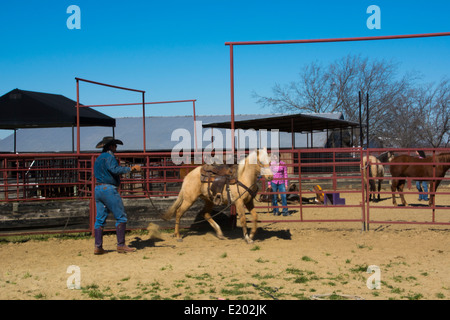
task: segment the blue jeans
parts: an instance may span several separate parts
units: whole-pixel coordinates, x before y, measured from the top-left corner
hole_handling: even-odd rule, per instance
[[[107,217],[110,212],[112,212],[116,221],[116,226],[120,223],[127,223],[127,218],[122,200],[118,192],[116,187],[112,185],[99,185],[95,187],[96,214],[96,218],[95,227],[96,229],[104,226],[106,222]]]
[[[425,192],[425,194],[419,194],[419,200],[423,200],[428,201],[428,186],[427,181],[416,181],[416,187],[419,192]]]
[[[276,184],[272,182],[271,181],[272,192],[286,192],[286,189],[285,184]],[[282,206],[286,206],[282,210],[283,216],[288,216],[287,199],[286,194],[280,194],[282,201]],[[279,214],[279,211],[277,207],[277,201],[278,195],[274,194],[272,198],[272,206],[276,207],[274,208],[273,209],[273,213],[277,215]]]

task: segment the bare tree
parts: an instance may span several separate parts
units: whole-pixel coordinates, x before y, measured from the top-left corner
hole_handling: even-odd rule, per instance
[[[275,112],[296,112],[300,111],[312,113],[334,112],[336,108],[333,97],[334,93],[332,88],[334,85],[331,75],[324,67],[316,62],[313,62],[312,64],[305,66],[299,74],[300,80],[291,82],[289,85],[283,86],[276,84],[273,89],[273,97],[262,97],[255,93],[252,95],[259,100],[257,102],[261,104],[265,107],[269,107]]]
[[[272,97],[264,97],[254,93],[253,95],[263,107],[267,107],[276,112],[303,112],[307,113],[342,112],[346,119],[352,121],[359,121],[358,92],[362,92],[364,97],[369,93],[369,129],[370,139],[379,139],[385,142],[385,146],[414,147],[419,145],[438,146],[449,145],[449,117],[448,104],[449,80],[442,81],[437,87],[429,86],[424,89],[419,89],[417,82],[419,78],[418,74],[408,73],[400,76],[398,64],[392,61],[364,58],[359,55],[349,55],[336,61],[325,67],[316,61],[302,68],[299,74],[299,80],[286,86],[275,85]],[[363,119],[366,119],[366,109],[363,108]]]
[[[389,147],[395,147],[412,148],[422,146],[421,139],[418,133],[418,129],[421,124],[420,118],[421,114],[417,107],[417,90],[413,88],[399,92],[390,109],[390,117],[387,117],[383,130],[384,146]]]
[[[325,74],[324,68],[316,63],[312,63],[311,65],[304,67],[300,74],[300,80],[297,82],[292,82],[288,85],[282,87],[277,83],[273,89],[273,97],[262,97],[254,93],[254,97],[258,99],[258,103],[262,104],[265,107],[270,107],[275,112],[297,112],[301,110],[305,112],[316,113],[329,112],[331,99],[329,75]]]
[[[417,107],[420,112],[420,124],[418,127],[417,133],[426,145],[434,147],[446,147],[450,146],[450,81],[448,78],[444,78],[436,85],[431,84],[424,88],[418,90],[417,99]]]
[[[432,84],[417,86],[404,91],[398,94],[391,109],[391,117],[386,119],[385,130],[385,136],[391,136],[386,146],[411,148],[418,147],[447,147],[450,145],[449,141],[450,131],[450,108],[449,104],[450,96],[450,81],[444,77],[438,84]]]

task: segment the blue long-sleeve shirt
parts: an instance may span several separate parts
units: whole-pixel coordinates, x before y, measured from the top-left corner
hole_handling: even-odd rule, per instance
[[[123,167],[119,165],[114,155],[111,151],[107,151],[109,152],[104,152],[99,156],[95,162],[94,167],[94,173],[97,183],[104,184],[110,184],[116,186],[120,186],[120,175],[130,172],[131,168],[127,167]]]

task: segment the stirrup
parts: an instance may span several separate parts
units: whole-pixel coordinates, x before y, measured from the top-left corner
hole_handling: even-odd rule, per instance
[[[221,205],[223,201],[222,200],[222,195],[220,194],[216,194],[213,200],[213,203],[217,206]]]

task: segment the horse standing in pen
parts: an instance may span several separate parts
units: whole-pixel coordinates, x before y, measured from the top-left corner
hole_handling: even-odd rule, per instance
[[[421,159],[407,155],[401,155],[392,159],[390,166],[390,172],[393,178],[394,177],[399,179],[393,179],[391,187],[392,192],[399,191],[401,200],[404,206],[408,205],[402,192],[406,181],[405,177],[418,178],[431,178],[430,183],[430,187],[431,193],[429,199],[429,203],[430,207],[434,203],[434,199],[436,191],[442,179],[434,179],[437,178],[443,178],[448,170],[450,169],[450,153],[442,153],[434,157],[431,156]],[[397,205],[395,194],[392,193],[393,205]],[[445,163],[441,165],[437,164],[432,164],[433,162],[438,163]]]
[[[273,174],[270,168],[270,158],[267,152],[266,148],[253,151],[237,165],[230,166],[226,167],[220,166],[220,171],[234,173],[229,175],[223,173],[218,179],[227,179],[227,186],[222,188],[214,197],[211,193],[211,184],[202,179],[202,173],[208,165],[204,165],[196,168],[187,174],[183,181],[177,200],[173,204],[163,216],[162,219],[169,220],[176,214],[175,231],[175,236],[178,241],[182,241],[179,231],[180,220],[183,215],[200,196],[205,202],[203,213],[204,217],[214,229],[219,239],[225,239],[220,227],[213,219],[210,214],[214,205],[218,205],[218,200],[223,204],[235,204],[238,217],[240,220],[244,238],[248,243],[252,243],[257,229],[257,213],[254,207],[254,198],[257,192],[257,181],[260,174],[267,180],[272,180]],[[252,219],[252,226],[250,235],[247,234],[246,217],[246,209],[251,213]]]
[[[369,197],[369,201],[376,201],[374,202],[380,201],[380,196],[381,184],[383,180],[380,178],[384,177],[385,172],[384,167],[381,163],[390,161],[394,158],[394,154],[390,151],[383,153],[378,157],[373,156],[369,154],[369,157],[365,156],[363,158],[362,168],[362,172],[364,180],[364,185],[367,186],[367,178],[366,171],[367,169],[370,177],[375,177],[381,179],[376,179],[378,183],[378,194],[377,199],[374,194],[372,200],[372,193]],[[376,192],[376,180],[369,179],[370,192]],[[370,162],[370,167],[368,166]]]

